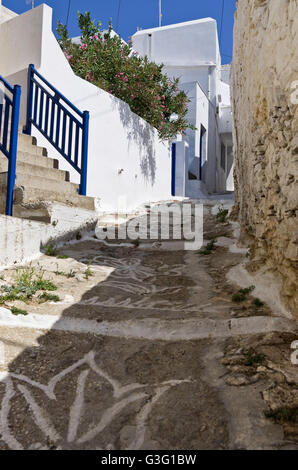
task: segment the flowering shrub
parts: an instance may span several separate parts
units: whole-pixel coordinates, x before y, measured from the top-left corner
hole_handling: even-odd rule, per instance
[[[82,78],[89,81],[129,104],[132,111],[144,119],[158,130],[161,139],[171,139],[179,133],[185,132],[186,128],[193,128],[186,119],[188,99],[186,93],[178,89],[179,79],[171,80],[162,72],[163,66],[150,61],[133,52],[131,44],[124,43],[119,36],[112,34],[112,27],[111,22],[107,33],[102,33],[100,22],[91,21],[90,12],[84,14],[78,13],[78,22],[81,32],[81,44],[74,44],[69,37],[67,28],[62,23],[58,22],[57,32],[59,36],[59,43],[74,72]],[[175,119],[171,118],[175,114]]]

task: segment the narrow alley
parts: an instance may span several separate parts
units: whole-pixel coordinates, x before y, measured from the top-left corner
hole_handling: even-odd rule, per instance
[[[36,276],[51,283],[51,294],[35,294],[27,301],[7,302],[0,307],[0,344],[3,349],[4,362],[0,365],[0,449],[157,449],[214,449],[298,449],[298,428],[294,421],[279,419],[275,410],[298,407],[298,367],[290,362],[291,344],[298,339],[296,323],[280,311],[263,301],[259,293],[263,288],[241,278],[241,264],[250,260],[248,250],[236,248],[235,224],[216,214],[216,204],[204,205],[204,239],[208,245],[197,251],[176,251],[174,239],[164,249],[160,243],[144,242],[104,243],[94,238],[83,239],[44,255],[24,268],[15,268],[1,272],[1,287],[15,285],[17,279]],[[239,274],[239,285],[233,281]]]

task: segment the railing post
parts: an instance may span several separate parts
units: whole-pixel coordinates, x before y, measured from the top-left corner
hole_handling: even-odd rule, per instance
[[[32,128],[31,117],[32,119],[33,98],[33,85],[34,65],[30,63],[28,70],[27,94],[27,113],[26,124],[25,133],[29,135],[31,135]]]
[[[17,151],[18,137],[19,115],[20,108],[21,88],[19,85],[15,85],[13,92],[13,101],[12,112],[11,125],[10,144],[9,157],[8,170],[7,185],[6,208],[5,215],[12,216],[13,194],[14,189],[16,174],[16,167]]]
[[[87,176],[88,154],[88,149],[89,127],[89,112],[84,110],[83,114],[83,118],[82,141],[82,148],[81,171],[81,178],[79,192],[80,195],[86,196],[87,188]]]

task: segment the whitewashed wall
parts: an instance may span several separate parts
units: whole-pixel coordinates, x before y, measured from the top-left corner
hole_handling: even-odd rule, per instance
[[[0,72],[13,83],[22,84],[22,99],[21,122],[25,123],[25,117],[27,78],[27,66],[33,62],[39,72],[81,110],[90,110],[89,159],[87,193],[97,199],[99,211],[114,211],[118,206],[118,200],[122,195],[126,200],[126,204],[122,202],[123,210],[130,210],[145,202],[171,199],[171,157],[169,144],[160,142],[156,130],[130,110],[128,105],[88,82],[75,76],[57,42],[52,30],[52,10],[46,5],[42,5],[0,25],[0,43],[6,45],[0,57]],[[71,170],[71,181],[78,182],[77,175],[66,162],[33,127],[39,145],[47,147],[50,155],[58,158],[62,169]]]
[[[18,15],[7,8],[3,6],[1,6],[2,4],[2,0],[0,0],[0,24],[11,19],[16,16]]]
[[[203,18],[205,19],[196,20],[162,27],[142,30],[134,34],[133,39],[133,48],[142,55],[146,55],[154,60],[167,66],[177,66],[188,67],[202,65],[215,65],[218,59],[217,25],[215,20],[211,18]]]

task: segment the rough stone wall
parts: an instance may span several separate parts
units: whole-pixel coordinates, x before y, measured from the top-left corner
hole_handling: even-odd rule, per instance
[[[238,0],[235,20],[234,41],[234,54],[232,70],[232,84],[234,119],[235,184],[236,188],[234,214],[238,215],[241,226],[241,239],[250,245],[251,261],[249,265],[250,269],[257,269],[265,263],[282,279],[283,285],[281,295],[286,304],[298,319],[297,290],[297,251],[298,246],[297,229],[297,210],[298,194],[297,175],[298,153],[298,81],[294,90],[294,82],[298,80],[298,0]]]

